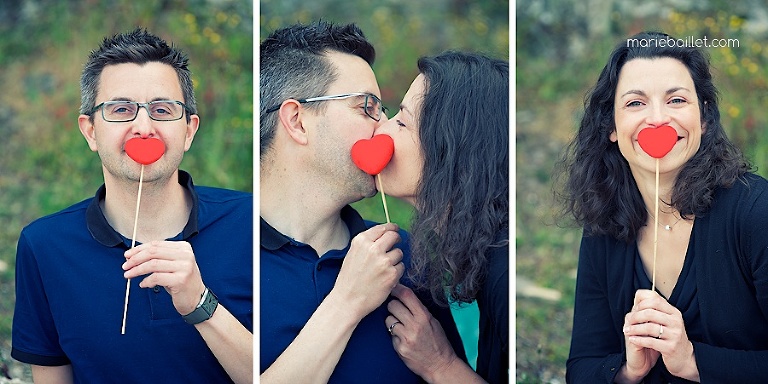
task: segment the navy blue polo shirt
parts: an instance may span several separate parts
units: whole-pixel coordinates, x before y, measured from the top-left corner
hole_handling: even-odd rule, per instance
[[[261,218],[260,225],[260,372],[264,372],[296,337],[311,316],[333,287],[348,249],[332,250],[319,257],[313,248],[306,244],[298,242],[282,234]],[[385,302],[362,320],[355,329],[328,383],[396,383],[401,384],[422,382],[420,378],[409,370],[396,353],[392,345],[391,337],[385,325],[385,319],[388,315]],[[461,340],[449,309],[438,307],[427,295],[419,294],[421,300],[441,323],[458,356],[466,360]],[[341,217],[348,227],[352,237],[376,224],[364,220],[352,207],[346,206],[341,212]],[[410,253],[407,232],[400,230],[401,242],[394,247],[402,249],[404,254],[403,261],[407,268],[410,263]],[[403,284],[410,285],[404,278]]]
[[[146,289],[138,286],[144,276],[132,279],[125,335],[121,331],[126,281],[123,276],[124,253],[132,242],[110,227],[98,203],[104,199],[106,191],[103,185],[94,197],[35,221],[23,229],[18,243],[16,265],[16,302],[12,334],[12,357],[24,363],[48,366],[72,364],[75,383],[226,383],[231,381],[194,326],[185,323],[173,306],[170,295],[161,287]],[[190,242],[204,282],[218,297],[221,305],[225,307],[250,331],[253,326],[252,194],[207,187],[195,187],[189,174],[179,170],[179,182],[191,193],[193,204],[189,220],[182,232],[170,240]]]

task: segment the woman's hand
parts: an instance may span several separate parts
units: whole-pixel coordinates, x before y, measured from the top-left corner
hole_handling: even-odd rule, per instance
[[[630,383],[639,383],[650,371],[654,367],[660,356],[659,352],[655,350],[641,345],[636,342],[640,339],[650,337],[655,338],[654,329],[659,330],[658,325],[654,328],[653,325],[646,324],[643,322],[638,322],[637,303],[636,297],[635,304],[630,312],[626,314],[623,330],[625,336],[626,354],[626,362],[617,376],[617,382]]]
[[[632,311],[628,314],[625,323],[625,337],[627,337],[627,348],[630,349],[630,344],[638,348],[651,349],[660,354],[668,371],[675,376],[695,381],[699,381],[699,375],[692,344],[688,338],[681,312],[655,291],[645,290],[637,290],[635,297],[635,304]]]
[[[480,383],[484,382],[475,372],[456,355],[440,324],[420,301],[411,289],[399,284],[390,293],[397,298],[388,303],[388,310],[392,314],[385,319],[385,325],[391,332],[393,345],[396,351],[408,368],[430,383],[453,383]]]

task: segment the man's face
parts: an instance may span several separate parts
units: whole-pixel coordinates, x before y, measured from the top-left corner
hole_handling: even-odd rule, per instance
[[[147,138],[151,137],[161,140],[165,146],[165,152],[161,158],[154,163],[146,165],[144,179],[149,182],[159,179],[169,177],[177,171],[184,154],[190,147],[199,123],[198,115],[191,115],[189,124],[186,117],[173,121],[157,121],[150,119],[146,108],[139,108],[137,118],[128,122],[109,122],[104,120],[101,108],[93,113],[93,124],[85,114],[79,117],[80,128],[91,149],[99,153],[104,171],[105,180],[116,179],[138,181],[141,167],[127,155],[124,148],[127,141],[133,137]],[[169,65],[156,62],[151,62],[144,65],[129,63],[105,66],[100,76],[95,105],[108,101],[132,101],[142,103],[160,100],[169,100],[184,101],[179,81],[175,70]]]
[[[319,174],[329,176],[326,180],[334,185],[341,195],[337,198],[358,200],[375,194],[374,178],[355,166],[351,159],[351,148],[358,140],[371,138],[376,128],[387,120],[385,115],[377,122],[365,113],[365,96],[359,96],[337,100],[323,101],[324,112],[316,114],[310,113],[307,119],[309,130],[310,142],[314,144],[313,152],[314,158],[312,165]],[[328,89],[327,95],[333,95],[353,93],[368,93],[380,97],[380,91],[374,74],[370,66],[360,57],[344,53],[332,52],[327,54],[328,60],[336,67],[337,79]],[[325,96],[323,95],[308,95],[308,97]]]

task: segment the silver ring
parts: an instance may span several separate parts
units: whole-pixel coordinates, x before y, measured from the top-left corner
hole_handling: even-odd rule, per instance
[[[398,324],[403,324],[399,321],[396,321],[388,327],[388,330],[390,334],[392,334],[394,327]]]
[[[664,330],[663,325],[660,325],[659,334],[657,337],[657,339],[661,337],[663,333]]]

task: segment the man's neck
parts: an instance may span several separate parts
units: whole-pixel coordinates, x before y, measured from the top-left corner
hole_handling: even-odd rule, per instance
[[[151,182],[143,181],[135,240],[142,243],[157,240],[162,240],[173,237],[182,231],[188,221],[192,205],[192,201],[190,193],[178,183],[178,170],[170,178],[158,180]],[[106,194],[105,199],[101,202],[101,206],[108,223],[119,233],[129,239],[133,238],[137,199],[139,183],[105,178]]]
[[[315,185],[308,189],[306,185],[288,185],[284,179],[276,180],[267,176],[263,176],[260,182],[260,216],[279,232],[297,241],[310,245],[320,256],[332,249],[342,249],[348,245],[350,240],[350,234],[345,222],[340,218],[340,212],[347,202],[333,201],[332,194]]]

